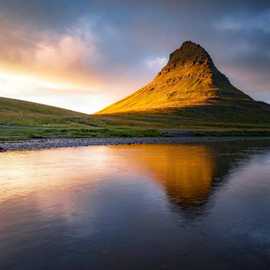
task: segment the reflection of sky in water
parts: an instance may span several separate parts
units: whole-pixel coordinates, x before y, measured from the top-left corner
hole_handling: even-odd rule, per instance
[[[250,266],[266,270],[269,261],[270,240],[270,223],[269,206],[270,190],[269,147],[265,145],[231,144],[219,144],[202,145],[151,145],[117,146],[95,146],[91,147],[22,152],[8,152],[0,155],[0,269],[83,269],[90,265],[95,269],[159,269],[161,265],[170,269],[179,269],[179,266],[193,268],[207,265],[209,269],[216,269],[223,265],[225,269]]]
[[[209,193],[214,175],[214,162],[212,154],[205,146],[168,146],[160,148],[160,146],[140,146],[130,151],[123,147],[114,148],[112,147],[99,147],[75,149],[67,149],[59,151],[46,150],[42,151],[21,153],[17,152],[9,153],[2,157],[0,168],[2,178],[5,179],[0,189],[0,200],[4,201],[10,198],[16,198],[16,196],[27,196],[30,192],[46,191],[57,192],[56,188],[62,190],[75,188],[79,185],[80,189],[84,185],[95,185],[104,178],[119,175],[120,178],[137,174],[141,177],[148,176],[165,188],[169,195],[177,201],[190,204],[197,199],[206,199]]]

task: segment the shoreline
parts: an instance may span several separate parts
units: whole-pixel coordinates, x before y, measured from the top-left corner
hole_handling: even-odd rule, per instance
[[[123,138],[119,137],[105,138],[61,138],[39,139],[33,139],[21,141],[0,142],[0,152],[14,151],[35,150],[58,148],[81,147],[87,146],[108,145],[119,145],[142,144],[171,144],[196,143],[219,142],[252,141],[259,141],[266,140],[270,142],[270,137],[245,137],[243,136],[239,137],[235,136],[227,137],[201,136],[184,136],[182,137],[135,137]]]

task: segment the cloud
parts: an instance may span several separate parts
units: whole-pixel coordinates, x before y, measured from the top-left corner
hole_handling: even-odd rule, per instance
[[[270,34],[270,27],[269,29],[270,21],[270,9],[266,9],[268,10],[264,10],[257,14],[246,14],[235,17],[229,16],[224,18],[219,22],[217,24],[217,28],[222,30],[233,31],[238,31],[236,32],[242,31],[246,32],[259,31],[263,32],[266,34]]]
[[[145,62],[148,68],[150,69],[154,69],[156,71],[160,70],[167,62],[169,60],[165,57],[154,57],[156,58],[147,59]]]
[[[97,48],[95,35],[91,31],[91,27],[87,28],[82,25],[81,21],[68,28],[64,33],[46,32],[33,32],[23,26],[19,26],[6,23],[1,25],[1,30],[2,34],[0,38],[0,68],[5,69],[12,70],[18,73],[28,74],[32,76],[37,76],[41,78],[58,82],[64,82],[79,86],[84,87],[88,84],[97,85],[99,80],[97,75],[92,67],[98,59],[99,55]]]

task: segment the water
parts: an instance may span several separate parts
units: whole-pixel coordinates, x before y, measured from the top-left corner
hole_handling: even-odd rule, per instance
[[[262,143],[234,143],[166,145],[100,146],[21,152],[10,152],[0,154],[0,269],[6,270],[81,269],[126,269],[269,269],[270,263],[270,144]]]

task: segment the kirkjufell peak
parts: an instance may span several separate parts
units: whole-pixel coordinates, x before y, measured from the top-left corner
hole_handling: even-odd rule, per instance
[[[175,50],[174,52],[170,54],[169,60],[169,64],[183,64],[187,63],[194,64],[200,64],[205,63],[212,64],[212,60],[210,56],[205,49],[200,46],[200,45],[195,43],[191,41],[185,41],[180,48]]]
[[[218,70],[211,57],[205,49],[198,44],[191,41],[185,41],[181,47],[170,54],[169,61],[161,70],[153,80],[145,86],[126,98],[102,110],[99,114],[109,114],[130,112],[159,111],[175,110],[190,107],[194,107],[214,104],[231,106],[236,105],[248,106],[252,103],[256,103],[253,99],[232,85],[227,77]]]

